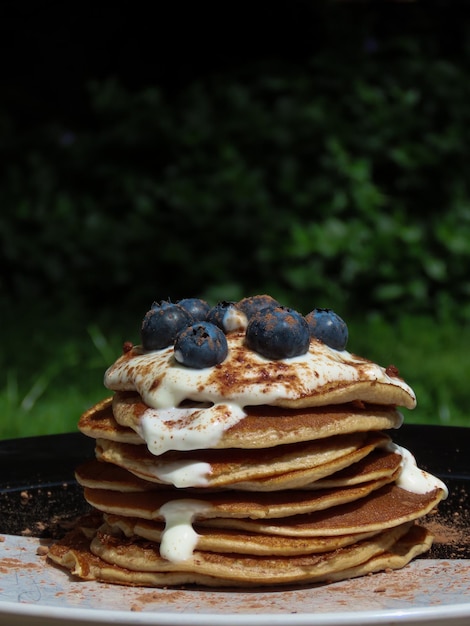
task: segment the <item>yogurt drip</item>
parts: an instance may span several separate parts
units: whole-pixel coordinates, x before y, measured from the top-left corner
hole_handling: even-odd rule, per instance
[[[226,429],[235,424],[246,415],[242,408],[235,403],[216,403],[213,407],[195,408],[173,408],[160,410],[148,409],[143,413],[136,429],[141,438],[146,441],[149,451],[153,454],[158,456],[169,450],[196,450],[215,446]]]
[[[164,483],[173,485],[178,488],[197,487],[205,487],[208,483],[207,477],[211,472],[211,464],[199,461],[185,460],[187,461],[177,461],[170,463],[160,465],[156,465],[152,473],[160,480]]]
[[[193,499],[182,499],[167,502],[160,509],[160,514],[165,518],[165,527],[161,538],[160,549],[160,553],[161,557],[175,563],[185,561],[191,558],[199,537],[192,526],[192,522],[196,516],[203,515],[208,508],[207,504],[201,501]]]
[[[424,494],[437,489],[442,489],[444,493],[444,500],[448,495],[448,490],[446,485],[441,480],[418,467],[415,458],[409,450],[392,442],[388,442],[384,447],[389,451],[400,455],[402,460],[400,464],[401,470],[399,477],[396,481],[396,485],[409,492],[417,494]]]

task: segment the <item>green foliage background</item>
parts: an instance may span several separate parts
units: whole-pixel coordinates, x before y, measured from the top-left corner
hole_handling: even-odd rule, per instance
[[[349,312],[376,310],[434,312],[458,305],[458,313],[469,317],[470,201],[467,172],[470,123],[469,48],[460,49],[458,58],[445,58],[431,39],[397,36],[369,43],[357,32],[349,35],[341,48],[330,47],[303,63],[262,64],[200,79],[171,94],[153,86],[130,92],[113,78],[90,86],[86,124],[74,130],[51,122],[22,132],[11,119],[2,116],[2,150],[8,157],[0,182],[2,295],[29,298],[50,294],[53,299],[80,299],[86,304],[119,298],[132,306],[152,294],[175,297],[194,292],[233,293],[262,290],[295,296],[299,303],[330,305]]]
[[[376,38],[373,18],[353,24],[347,14],[331,10],[322,17],[330,43],[306,59],[267,59],[198,77],[170,90],[152,84],[131,89],[113,77],[88,84],[86,109],[79,120],[46,119],[35,125],[21,126],[9,110],[0,110],[0,155],[5,165],[0,172],[0,294],[6,330],[13,327],[23,340],[39,335],[39,353],[23,367],[34,377],[45,343],[44,319],[56,320],[55,328],[69,334],[74,324],[90,329],[87,339],[101,337],[101,329],[122,329],[123,338],[154,299],[200,295],[211,300],[236,299],[250,293],[267,292],[306,313],[315,306],[331,307],[360,328],[354,349],[364,348],[369,356],[382,336],[387,347],[418,336],[412,325],[425,318],[423,340],[444,326],[456,329],[451,341],[469,337],[470,303],[470,204],[468,147],[470,143],[470,23],[463,19],[458,40],[446,44],[437,23],[425,22],[417,37],[416,21]],[[449,363],[463,413],[468,407],[464,370]],[[11,364],[4,351],[2,358],[10,400],[20,365]],[[450,387],[437,392],[445,406]],[[73,363],[80,362],[79,350],[71,351]],[[460,345],[459,358],[466,358],[467,349]],[[437,401],[431,394],[428,409]],[[422,351],[439,349],[435,343]]]

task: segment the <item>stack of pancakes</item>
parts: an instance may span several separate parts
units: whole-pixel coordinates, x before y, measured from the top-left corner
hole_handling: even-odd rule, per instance
[[[147,353],[140,347],[126,345],[121,357],[106,371],[105,384],[114,394],[81,416],[79,430],[96,440],[96,458],[77,469],[77,478],[95,512],[49,550],[49,558],[83,578],[130,585],[161,586],[193,583],[210,586],[250,587],[336,581],[390,568],[399,568],[430,548],[432,537],[418,521],[431,511],[446,494],[445,484],[417,467],[410,452],[393,444],[390,433],[403,423],[397,407],[415,407],[415,395],[393,367],[386,369],[346,351],[335,350],[312,337],[308,353],[299,357],[272,362],[247,348],[241,330],[227,335],[229,353],[222,365],[195,371],[176,362],[173,347]]]

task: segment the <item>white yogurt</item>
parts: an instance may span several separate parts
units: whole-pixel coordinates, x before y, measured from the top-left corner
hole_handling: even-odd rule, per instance
[[[389,451],[401,455],[401,473],[396,481],[396,485],[407,491],[417,494],[425,494],[437,488],[444,490],[444,500],[448,495],[448,490],[446,485],[438,478],[421,469],[417,466],[416,459],[409,450],[392,442],[388,442],[384,447]]]
[[[205,502],[193,499],[170,500],[160,508],[160,514],[165,518],[165,527],[161,538],[160,549],[160,553],[161,557],[175,563],[185,561],[191,558],[196,547],[199,535],[195,531],[192,526],[192,522],[196,516],[203,515],[209,508]]]
[[[247,317],[244,312],[234,307],[229,306],[223,317],[222,323],[224,328],[226,332],[230,332],[238,330],[242,330],[246,329],[248,322]]]
[[[205,487],[208,483],[207,477],[211,472],[211,464],[204,462],[188,460],[189,461],[178,461],[155,466],[153,473],[160,480],[164,483],[171,484],[178,488],[197,487]]]
[[[233,403],[225,402],[216,404],[211,407],[195,408],[174,408],[157,410],[153,409],[148,409],[143,413],[136,429],[141,438],[146,441],[148,448],[152,454],[159,455],[169,450],[177,450],[181,451],[203,449],[215,446],[226,429],[235,424],[246,415],[240,405]]]

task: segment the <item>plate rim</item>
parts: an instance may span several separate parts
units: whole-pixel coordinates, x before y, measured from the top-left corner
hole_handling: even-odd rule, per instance
[[[409,623],[429,623],[466,618],[470,617],[470,602],[439,607],[435,606],[385,609],[350,612],[351,611],[323,613],[227,613],[223,615],[224,626],[281,626],[287,623],[291,626],[359,626],[376,625],[382,622],[389,624],[396,623],[404,626]],[[0,602],[0,617],[12,617],[35,618],[53,620],[63,625],[68,624],[104,625],[113,624],[117,626],[151,625],[166,626],[219,626],[223,614],[204,612],[191,614],[148,611],[134,612],[126,610],[91,609],[17,603],[9,601]],[[31,626],[35,623],[27,622]]]

